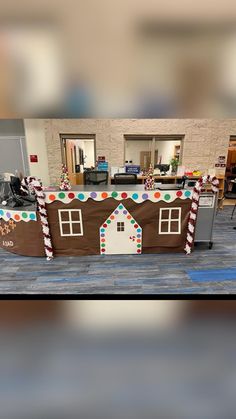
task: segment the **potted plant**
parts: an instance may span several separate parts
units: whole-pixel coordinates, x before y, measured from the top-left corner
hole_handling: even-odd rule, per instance
[[[178,166],[179,164],[179,160],[176,158],[172,158],[170,162],[171,167],[172,171],[172,175],[176,175],[177,173]]]

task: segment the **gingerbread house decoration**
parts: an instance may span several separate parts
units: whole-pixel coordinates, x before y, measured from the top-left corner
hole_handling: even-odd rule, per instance
[[[117,207],[105,221],[100,228],[100,254],[140,254],[142,251],[142,229],[123,204],[120,203]]]

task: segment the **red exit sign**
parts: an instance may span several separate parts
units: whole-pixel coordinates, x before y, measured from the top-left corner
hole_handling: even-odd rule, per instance
[[[36,155],[30,155],[30,162],[33,163],[37,163],[38,161],[38,156]]]

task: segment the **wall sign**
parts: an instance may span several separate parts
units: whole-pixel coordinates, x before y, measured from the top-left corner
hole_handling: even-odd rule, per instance
[[[215,165],[215,167],[220,168],[225,168],[226,166],[226,156],[221,156],[223,155],[219,156],[218,155],[217,161]]]
[[[38,155],[30,155],[30,162],[33,163],[37,163],[38,161]]]
[[[218,163],[221,164],[225,164],[226,157],[224,156],[219,156],[218,159]]]
[[[199,200],[199,207],[213,208],[214,206],[215,199],[215,195],[211,195],[213,194],[209,195],[200,195]]]

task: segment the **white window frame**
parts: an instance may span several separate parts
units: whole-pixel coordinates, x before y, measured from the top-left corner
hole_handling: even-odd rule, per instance
[[[58,212],[59,217],[60,235],[63,237],[68,236],[66,237],[83,236],[83,231],[82,214],[81,209],[59,209]],[[69,224],[70,229],[70,233],[68,234],[64,234],[63,231],[63,224]],[[80,233],[73,233],[73,224],[80,224]],[[78,212],[79,214],[79,220],[77,221],[72,220],[72,212]],[[65,221],[62,220],[62,213],[66,213],[65,212],[69,213],[69,220]]]
[[[160,208],[159,217],[159,234],[181,234],[181,219],[182,211],[181,207],[175,207],[171,208]],[[173,221],[178,222],[178,231],[171,231],[171,222],[175,222]],[[163,222],[168,222],[168,230],[165,232],[162,231],[162,223],[165,223]],[[178,218],[171,218],[172,211],[176,211],[177,210],[178,212]],[[162,215],[163,211],[169,211],[168,218],[162,218]]]

